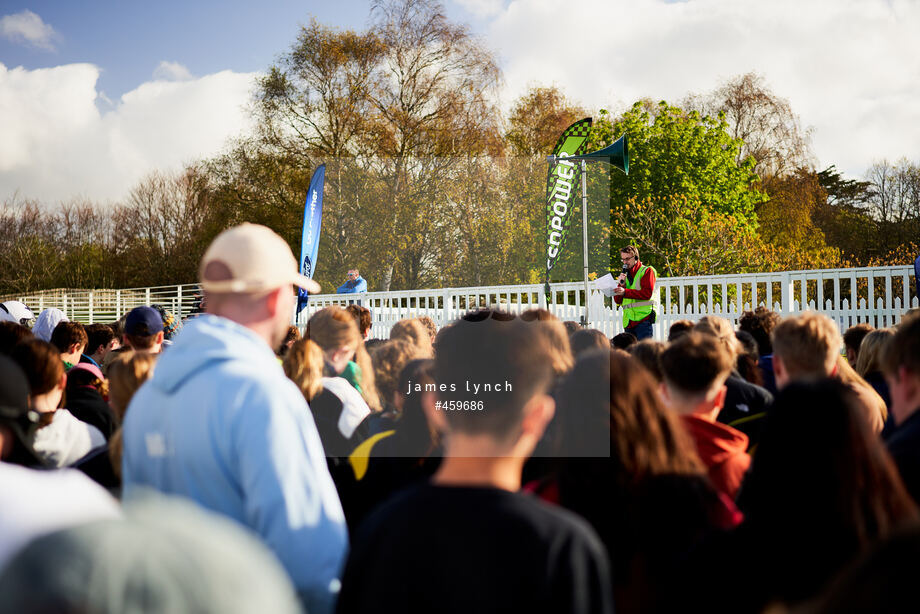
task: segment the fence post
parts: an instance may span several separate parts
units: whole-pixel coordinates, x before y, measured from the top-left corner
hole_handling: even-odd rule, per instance
[[[783,316],[787,316],[792,313],[793,305],[794,282],[793,282],[789,272],[783,272],[781,278],[781,284]]]
[[[146,287],[148,288],[145,288],[145,305],[150,305],[150,287]]]
[[[447,289],[442,289],[442,309],[441,326],[443,326],[450,322],[450,316],[449,303],[450,299],[449,294]]]
[[[88,296],[89,300],[89,306],[88,304],[89,312],[89,324],[94,324],[94,307],[93,292],[89,292]]]

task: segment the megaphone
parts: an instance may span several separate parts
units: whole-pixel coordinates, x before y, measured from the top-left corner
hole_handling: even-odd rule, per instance
[[[600,150],[579,157],[589,159],[597,159],[604,158],[609,159],[609,163],[628,175],[629,167],[628,140],[626,133],[610,145]]]
[[[628,175],[629,169],[628,136],[624,134],[612,144],[600,150],[586,154],[566,157],[565,159],[569,161],[580,160],[592,160],[608,162],[612,165]],[[548,160],[552,162],[558,159],[556,156],[548,156]]]

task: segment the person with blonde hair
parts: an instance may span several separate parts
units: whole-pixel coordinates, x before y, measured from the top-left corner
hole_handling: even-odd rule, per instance
[[[860,345],[859,351],[856,363],[854,366],[857,373],[864,378],[868,380],[868,374],[875,372],[880,372],[882,367],[882,361],[887,345],[894,336],[894,330],[885,328],[871,331],[864,337]]]
[[[393,325],[390,334],[390,340],[404,340],[413,346],[418,349],[418,358],[431,358],[433,355],[431,337],[425,326],[416,318],[400,320]],[[385,395],[383,402],[385,403],[390,400]]]
[[[307,401],[317,427],[330,468],[333,468],[367,437],[367,428],[362,424],[371,411],[359,392],[341,377],[324,377],[325,358],[321,347],[309,338],[301,338],[293,343],[283,359],[282,366],[286,375],[298,386]]]
[[[423,315],[416,318],[426,329],[429,335],[429,339],[433,345],[434,341],[437,334],[437,327],[434,321],[429,315]]]
[[[145,352],[136,352],[131,349],[118,354],[109,365],[109,402],[118,422],[122,422],[129,403],[135,392],[152,376],[158,355]]]
[[[314,341],[323,352],[327,367],[324,371],[326,375],[333,377],[338,376],[348,381],[361,395],[372,411],[377,412],[382,410],[374,379],[374,372],[370,357],[364,346],[358,327],[352,315],[339,306],[330,306],[315,313],[309,320],[304,336]]]
[[[853,370],[844,366],[841,351],[843,340],[836,324],[827,316],[811,311],[807,311],[799,315],[787,318],[775,327],[773,334],[774,357],[773,365],[777,386],[780,391],[791,382],[799,380],[810,380],[829,377],[837,377],[852,388],[865,412],[869,423],[875,432],[881,433],[887,414],[883,401],[880,406],[874,396],[878,394]]]
[[[548,343],[552,353],[551,364],[555,378],[560,378],[572,370],[575,362],[568,333],[562,321],[546,309],[531,309],[523,312],[520,317],[524,322],[533,322],[537,333],[543,336]]]
[[[894,429],[893,417],[889,415],[888,405],[881,395],[873,386],[857,373],[844,356],[838,356],[835,377],[850,387],[860,403],[866,408],[870,421],[874,428],[881,429],[883,437],[888,435],[890,431],[885,431],[885,426],[890,424]],[[878,428],[879,420],[883,426]]]
[[[109,404],[115,416],[117,427],[109,441],[109,455],[112,471],[120,482],[122,473],[123,433],[120,425],[123,421],[130,400],[143,383],[147,381],[152,375],[158,355],[147,352],[138,352],[129,349],[118,353],[109,364]]]
[[[870,331],[862,340],[855,365],[855,370],[874,390],[883,400],[885,404],[887,417],[882,435],[885,439],[895,427],[894,419],[890,412],[891,404],[890,392],[882,371],[883,358],[888,345],[894,336],[894,330],[887,328]]]

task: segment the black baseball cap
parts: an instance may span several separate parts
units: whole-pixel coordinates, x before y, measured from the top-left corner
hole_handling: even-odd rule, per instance
[[[29,408],[29,400],[30,388],[25,375],[19,365],[6,356],[0,355],[0,425],[8,428],[14,434],[14,444],[12,453],[4,461],[27,466],[38,466],[43,465],[33,451],[32,442],[39,423],[39,414]]]

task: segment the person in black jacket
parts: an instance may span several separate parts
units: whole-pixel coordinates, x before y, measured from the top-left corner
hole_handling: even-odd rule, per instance
[[[99,367],[90,363],[78,363],[68,371],[66,390],[66,401],[67,409],[77,418],[98,428],[108,441],[117,426],[115,417],[106,399],[108,392],[108,384]]]
[[[896,463],[907,488],[914,500],[920,502],[920,316],[915,316],[901,323],[887,348],[882,365],[889,390],[891,402],[891,410],[897,425],[896,429],[888,440],[888,448]]]

